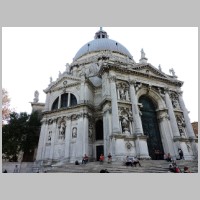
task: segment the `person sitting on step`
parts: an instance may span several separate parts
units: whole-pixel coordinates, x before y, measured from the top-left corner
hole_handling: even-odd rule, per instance
[[[168,162],[172,162],[171,156],[170,153],[168,153],[165,158],[166,161]]]
[[[126,166],[133,166],[132,157],[131,159],[128,155],[126,158],[126,161],[125,162]]]
[[[86,164],[87,163],[89,158],[87,158],[89,157],[85,154],[82,160],[82,164]]]
[[[99,161],[103,163],[104,159],[104,155],[102,154],[101,153],[99,160]]]
[[[141,165],[138,159],[134,157],[132,157],[132,162],[135,167],[136,167],[137,163],[141,168]]]

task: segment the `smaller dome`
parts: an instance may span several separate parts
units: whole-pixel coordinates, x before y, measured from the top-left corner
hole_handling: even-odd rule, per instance
[[[107,33],[101,29],[95,35],[95,39],[87,43],[79,49],[79,50],[76,54],[73,60],[75,61],[81,57],[87,54],[92,52],[96,52],[104,50],[108,50],[113,52],[117,52],[126,56],[127,56],[132,59],[132,55],[129,52],[123,45],[116,41],[109,39]]]

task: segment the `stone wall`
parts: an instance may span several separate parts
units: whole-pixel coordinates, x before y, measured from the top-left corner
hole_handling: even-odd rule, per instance
[[[17,165],[19,172],[20,173],[32,173],[32,168],[34,163],[32,162],[21,162],[23,163],[15,162],[3,162],[2,165],[2,173],[6,168],[8,174],[9,173],[13,173],[16,165]]]

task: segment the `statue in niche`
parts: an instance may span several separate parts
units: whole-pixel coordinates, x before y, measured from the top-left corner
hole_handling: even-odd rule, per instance
[[[59,139],[64,140],[65,138],[65,128],[66,130],[65,122],[61,122],[60,126],[59,127]]]
[[[121,100],[126,100],[126,96],[125,91],[126,90],[122,89],[120,91],[119,89],[120,97]]]
[[[75,127],[73,127],[72,132],[72,138],[77,138],[77,128]]]
[[[127,114],[125,115],[123,115],[121,121],[122,128],[122,132],[125,134],[130,134],[129,125],[129,120]]]
[[[179,104],[177,99],[175,98],[173,99],[172,100],[172,104],[174,108],[179,108]]]
[[[34,101],[33,99],[34,103],[37,103],[39,100],[39,92],[36,90],[34,94]]]
[[[89,127],[88,136],[92,141],[93,137],[93,126],[90,124]]]
[[[177,123],[180,135],[183,136],[185,136],[185,130],[184,132],[185,122],[182,116],[177,116]]]

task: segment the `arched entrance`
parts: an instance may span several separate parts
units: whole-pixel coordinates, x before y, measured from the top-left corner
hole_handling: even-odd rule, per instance
[[[140,109],[142,113],[142,115],[141,117],[144,134],[148,136],[147,141],[148,148],[150,157],[153,159],[163,159],[163,147],[160,134],[157,117],[156,110],[156,108],[154,104],[151,99],[146,96],[141,96],[139,99],[139,103],[142,103],[143,107]]]
[[[96,147],[96,160],[98,161],[101,154],[104,154],[103,138],[103,122],[102,120],[98,120],[97,122],[96,120],[95,127],[95,134],[96,132],[95,137],[96,141],[98,144]]]

